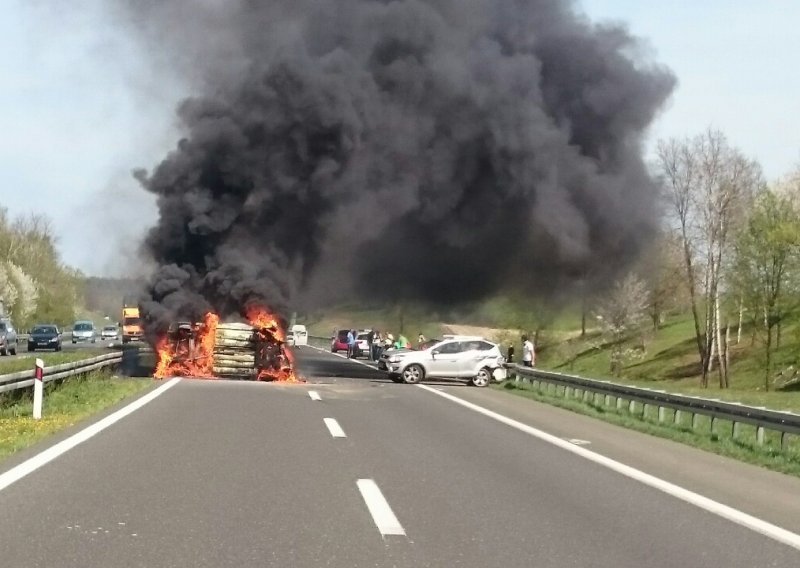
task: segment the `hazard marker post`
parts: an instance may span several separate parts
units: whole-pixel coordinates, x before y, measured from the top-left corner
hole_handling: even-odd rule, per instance
[[[43,389],[44,361],[40,358],[37,358],[35,362],[35,375],[34,390],[33,413],[33,418],[39,420],[42,416]]]

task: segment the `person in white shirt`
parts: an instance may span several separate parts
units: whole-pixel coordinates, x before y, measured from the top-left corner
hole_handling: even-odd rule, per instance
[[[527,335],[522,335],[523,346],[523,350],[522,361],[524,366],[529,367],[533,367],[535,362],[535,353],[533,343],[529,339]]]

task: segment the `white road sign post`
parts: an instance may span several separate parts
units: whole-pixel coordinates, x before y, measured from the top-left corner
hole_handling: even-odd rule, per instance
[[[43,380],[44,362],[41,358],[37,358],[35,362],[36,365],[35,370],[34,397],[33,406],[33,419],[41,419],[42,415],[43,391]]]

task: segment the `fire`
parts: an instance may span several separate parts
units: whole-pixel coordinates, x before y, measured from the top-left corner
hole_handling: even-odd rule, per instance
[[[216,378],[214,367],[220,317],[214,313],[207,313],[200,324],[185,323],[176,325],[164,336],[158,339],[154,347],[157,357],[157,363],[154,376],[158,378],[175,377]],[[301,382],[294,372],[295,363],[292,353],[285,348],[286,333],[278,317],[265,309],[257,307],[249,307],[246,312],[246,319],[253,329],[252,336],[240,339],[242,347],[235,348],[246,357],[251,353],[252,370],[248,373],[244,367],[242,375],[261,381]],[[219,353],[232,353],[222,342]]]
[[[167,336],[158,339],[155,348],[157,359],[156,371],[153,375],[157,378],[162,378],[178,376],[205,378],[213,378],[213,355],[216,331],[220,317],[213,313],[207,313],[201,324],[179,324],[169,332]]]
[[[254,328],[254,336],[256,340],[256,358],[258,370],[255,380],[264,381],[300,382],[294,371],[294,359],[292,353],[284,347],[286,334],[284,329],[278,317],[262,307],[252,306],[246,310],[246,317],[248,321]]]

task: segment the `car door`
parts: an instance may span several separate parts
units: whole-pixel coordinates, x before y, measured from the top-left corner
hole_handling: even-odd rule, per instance
[[[453,342],[444,343],[431,351],[431,358],[427,366],[427,376],[434,377],[459,377],[459,366],[462,356],[462,351],[463,347],[460,341],[451,341]]]

